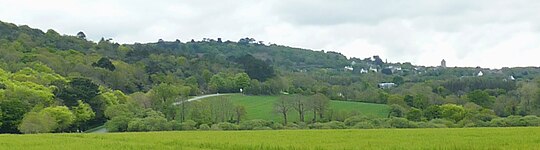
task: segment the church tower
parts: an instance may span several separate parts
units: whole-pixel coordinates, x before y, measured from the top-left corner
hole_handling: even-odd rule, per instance
[[[441,62],[441,66],[442,68],[446,68],[447,66],[446,65],[446,61],[443,59]]]

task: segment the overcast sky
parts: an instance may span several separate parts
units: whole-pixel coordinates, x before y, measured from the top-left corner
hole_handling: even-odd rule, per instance
[[[98,41],[101,37],[112,38],[118,43],[155,42],[159,39],[171,41],[177,39],[184,41],[206,38],[221,38],[234,41],[244,37],[252,37],[258,40],[277,44],[316,50],[338,51],[349,57],[363,58],[378,55],[391,62],[411,62],[418,65],[434,66],[439,64],[442,59],[446,59],[448,66],[477,66],[494,68],[524,66],[540,66],[540,1],[536,0],[377,0],[226,0],[219,1],[211,0],[119,0],[115,1],[103,0],[0,0],[0,20],[20,25],[24,24],[44,30],[53,29],[62,34],[74,35],[79,31],[84,31],[90,40]]]

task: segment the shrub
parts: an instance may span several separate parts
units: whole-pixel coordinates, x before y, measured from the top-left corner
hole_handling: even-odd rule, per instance
[[[210,126],[206,124],[202,124],[199,126],[199,130],[206,130],[204,131],[209,130],[210,130]]]
[[[364,116],[354,116],[350,117],[346,119],[345,119],[344,123],[346,124],[344,125],[350,126],[354,126],[358,123],[368,121],[369,119],[368,117]]]
[[[355,126],[354,124],[353,128],[358,129],[370,129],[375,128],[374,125],[369,122],[365,121],[363,122],[358,122]]]
[[[345,129],[348,127],[342,122],[336,121],[332,121],[324,124],[329,127],[331,129]]]
[[[220,123],[212,125],[211,129],[212,128],[214,130],[238,130],[238,126],[234,124],[226,122],[220,122]]]
[[[493,119],[490,121],[490,125],[493,127],[508,127],[508,123],[507,123],[505,118],[495,118],[497,119]]]
[[[195,121],[191,120],[186,120],[188,121],[183,121],[185,122],[181,123],[181,129],[184,130],[193,130],[197,129],[196,127],[197,123]]]
[[[450,128],[457,127],[454,123],[454,122],[449,120],[443,119],[434,119],[428,122],[430,122],[436,124],[438,124],[445,125],[445,126]]]
[[[240,129],[243,130],[252,130],[257,128],[268,127],[272,125],[273,123],[269,121],[258,119],[256,120],[251,120],[242,122],[239,126]]]
[[[417,128],[418,126],[417,124],[408,120],[404,118],[399,118],[395,117],[388,120],[391,126],[397,128]]]

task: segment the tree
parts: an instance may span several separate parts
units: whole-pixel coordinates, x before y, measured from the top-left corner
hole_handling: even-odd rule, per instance
[[[24,114],[30,110],[30,106],[29,105],[24,103],[19,100],[13,100],[7,99],[9,100],[1,100],[0,103],[0,107],[2,111],[3,117],[1,121],[2,122],[2,126],[0,130],[1,133],[18,133],[17,127],[18,127],[22,120],[24,116]]]
[[[421,121],[422,117],[422,111],[420,109],[413,108],[406,114],[406,118],[409,120],[414,121]]]
[[[281,96],[274,104],[274,111],[282,115],[283,116],[284,124],[285,126],[287,123],[287,113],[289,112],[290,108],[290,97],[285,96]]]
[[[465,117],[465,113],[466,113],[465,109],[461,106],[453,104],[445,104],[441,106],[441,117],[447,119],[457,122],[461,120]]]
[[[428,107],[423,111],[423,116],[426,117],[427,120],[437,119],[441,117],[441,110],[440,106],[436,105],[432,105]]]
[[[54,131],[57,127],[57,123],[54,118],[47,114],[45,114],[34,112],[28,112],[24,117],[21,122],[21,123],[18,127],[19,130],[23,133],[27,134],[44,133],[48,133]]]
[[[406,109],[401,106],[396,104],[392,104],[391,106],[390,104],[390,110],[388,116],[389,117],[403,117],[406,113]]]
[[[328,108],[330,101],[330,99],[324,95],[319,93],[316,94],[311,96],[310,99],[311,99],[310,103],[310,107],[314,115],[312,121],[315,122],[317,121],[317,115],[318,115],[320,119],[324,118],[324,114],[325,112]]]
[[[375,64],[376,65],[381,67],[384,63],[380,57],[381,56],[375,55],[377,56],[373,56],[373,57]]]
[[[402,85],[405,81],[404,81],[403,77],[399,76],[395,76],[395,78],[394,76],[392,82],[398,85]]]
[[[174,118],[175,111],[174,107],[171,107],[175,101],[176,100],[181,96],[181,89],[180,89],[176,86],[164,83],[161,83],[153,88],[150,92],[150,96],[152,100],[152,108],[155,110],[159,111],[164,112],[166,117],[170,119]]]
[[[85,36],[84,32],[81,31],[77,33],[77,38],[84,39],[86,39],[86,34]]]
[[[467,94],[467,97],[470,102],[473,102],[485,108],[491,107],[493,103],[495,98],[489,95],[490,94],[486,92],[481,90],[475,90]]]
[[[56,121],[57,125],[56,131],[63,131],[69,127],[75,121],[75,117],[73,113],[65,106],[56,106],[52,107],[47,107],[40,111],[40,113],[44,115],[48,115],[52,117]]]
[[[244,70],[248,74],[250,78],[259,80],[260,82],[265,81],[270,78],[275,76],[275,73],[273,67],[268,64],[267,62],[257,59],[251,55],[248,54],[236,59],[236,62],[242,65]]]
[[[69,85],[65,85],[61,82],[57,82],[55,83],[56,85],[59,89],[55,92],[55,95],[63,100],[64,100],[64,104],[70,107],[78,105],[78,100],[82,100],[85,102],[90,104],[94,110],[98,108],[92,104],[91,100],[96,96],[100,94],[99,87],[97,84],[93,83],[93,81],[89,79],[85,78],[74,78],[67,84]]]
[[[98,67],[103,68],[108,70],[113,71],[116,69],[115,65],[113,64],[112,63],[108,58],[103,57],[96,62],[97,63],[92,63],[93,68],[94,67]]]
[[[240,105],[236,105],[238,106],[235,106],[235,110],[236,122],[237,124],[241,124],[240,123],[242,119],[243,118],[244,118],[247,113],[244,106]]]
[[[290,101],[291,107],[298,112],[299,116],[299,120],[300,122],[304,122],[305,120],[304,121],[305,114],[309,107],[307,101],[305,97],[301,95],[291,95],[290,97]]]
[[[89,104],[87,104],[79,100],[77,106],[72,108],[72,112],[75,116],[75,121],[74,121],[79,130],[84,130],[80,127],[83,126],[86,121],[90,120],[95,117],[95,113],[92,110]]]
[[[248,74],[244,73],[238,73],[237,75],[236,73],[235,80],[236,87],[237,89],[239,88],[245,90],[250,84],[251,79],[249,78]]]
[[[381,74],[382,73],[386,75],[392,75],[393,74],[392,70],[388,68],[385,68],[381,70]]]

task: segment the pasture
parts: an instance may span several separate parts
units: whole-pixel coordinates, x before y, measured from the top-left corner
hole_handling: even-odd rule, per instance
[[[0,135],[0,149],[115,149],[184,149],[188,150],[209,149],[242,149],[253,150],[266,149],[271,150],[292,149],[301,150],[324,149],[352,150],[361,149],[488,149],[538,149],[540,145],[540,128],[453,128],[431,129],[381,129],[359,130],[286,130],[250,131],[186,131],[164,132],[120,133],[96,134],[46,134],[24,135]]]

